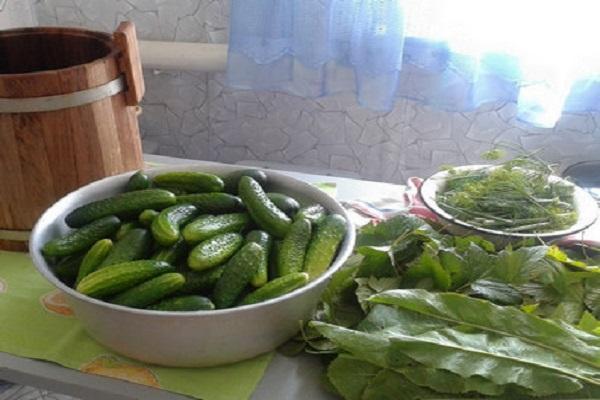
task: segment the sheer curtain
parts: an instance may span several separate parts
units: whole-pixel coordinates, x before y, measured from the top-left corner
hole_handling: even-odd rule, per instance
[[[364,106],[380,110],[392,109],[396,97],[407,97],[447,110],[465,111],[495,101],[512,101],[518,104],[518,118],[538,126],[553,127],[563,111],[580,112],[600,110],[600,24],[596,22],[600,13],[600,1],[589,0],[266,0],[232,0],[231,28],[228,69],[229,84],[237,88],[281,90],[308,97],[317,97],[344,91],[355,91],[359,102]]]

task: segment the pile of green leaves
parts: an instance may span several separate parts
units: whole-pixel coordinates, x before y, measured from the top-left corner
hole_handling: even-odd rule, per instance
[[[600,398],[600,322],[596,319],[600,314],[600,269],[575,259],[557,247],[527,243],[498,251],[493,244],[475,236],[459,237],[441,234],[418,217],[402,215],[376,225],[366,225],[359,232],[355,254],[342,269],[335,274],[324,294],[316,317],[303,330],[303,342],[308,352],[321,354],[328,361],[327,380],[330,389],[349,400],[476,398],[520,399],[532,396],[546,398]]]
[[[483,168],[472,170],[461,170],[449,169],[445,187],[436,197],[436,201],[441,208],[458,219],[479,227],[507,232],[530,233],[537,233],[561,230],[571,226],[577,221],[577,213],[574,206],[573,195],[574,187],[566,182],[549,179],[553,172],[551,166],[530,155],[522,155],[493,168]]]

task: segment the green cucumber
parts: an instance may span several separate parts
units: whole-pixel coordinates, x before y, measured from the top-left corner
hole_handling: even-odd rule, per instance
[[[252,178],[247,176],[241,176],[239,183],[239,194],[247,208],[253,220],[258,224],[260,228],[277,238],[283,238],[287,233],[291,224],[291,219],[270,200],[258,182]]]
[[[75,282],[76,285],[86,276],[95,271],[104,260],[112,248],[113,244],[112,240],[108,239],[101,239],[95,243],[85,255],[80,265],[76,281]]]
[[[125,262],[148,258],[148,254],[152,244],[152,238],[150,232],[145,229],[137,228],[130,231],[120,240],[116,242],[104,260],[98,267],[99,270],[108,266]]]
[[[172,272],[160,275],[131,288],[121,293],[109,300],[111,303],[136,308],[143,308],[155,303],[175,292],[184,284],[185,280],[183,274]]]
[[[140,228],[142,226],[136,221],[129,221],[131,222],[126,222],[121,224],[121,225],[117,231],[114,235],[114,239],[118,241],[122,239],[128,232],[136,228]]]
[[[178,293],[183,294],[193,294],[210,292],[223,273],[225,266],[220,264],[219,266],[203,271],[185,271],[184,274],[186,281],[184,285],[178,290]]]
[[[73,286],[77,277],[81,263],[85,254],[86,253],[72,255],[61,259],[53,268],[54,274],[58,277],[60,281],[67,285],[71,287]]]
[[[182,234],[185,240],[189,243],[197,243],[223,233],[235,233],[240,232],[248,227],[251,222],[249,215],[245,213],[231,213],[233,214],[210,215],[205,215],[201,216],[184,227]]]
[[[193,248],[189,254],[188,259],[188,265],[191,269],[199,271],[211,268],[221,264],[225,262],[240,248],[243,243],[243,237],[237,233],[225,233],[211,238],[200,243]]]
[[[169,246],[174,244],[181,236],[180,227],[184,225],[197,215],[198,210],[195,206],[188,204],[179,204],[167,208],[161,211],[159,215],[153,220],[151,227],[152,234],[155,240],[162,246]]]
[[[302,272],[304,267],[304,262],[308,244],[311,238],[311,223],[306,219],[302,218],[295,221],[292,225],[287,235],[283,240],[278,256],[278,276],[281,277],[291,273]]]
[[[201,213],[212,214],[230,213],[242,211],[245,209],[244,205],[240,198],[228,193],[216,192],[218,193],[204,193],[190,194],[177,196],[177,203],[184,204],[191,204],[197,207]]]
[[[322,223],[317,229],[315,234],[309,244],[305,259],[304,271],[308,273],[312,281],[328,269],[334,258],[338,248],[346,233],[347,229],[347,222],[343,217],[337,214],[333,214],[326,217]]]
[[[300,208],[298,201],[291,197],[281,193],[271,192],[267,194],[268,198],[281,210],[287,215],[291,218],[293,218]]]
[[[161,248],[154,253],[151,258],[155,260],[167,262],[173,265],[177,265],[182,258],[187,254],[187,243],[182,239],[180,239],[172,245],[168,247]]]
[[[162,189],[166,190],[172,193],[177,196],[188,195],[189,193],[190,192],[181,188],[175,187],[162,187]]]
[[[214,310],[215,307],[211,300],[206,297],[195,295],[191,295],[187,296],[181,296],[168,298],[146,308],[150,310],[163,311],[191,311],[210,310]]]
[[[282,240],[274,240],[269,257],[268,273],[269,281],[279,277],[278,272],[279,269],[278,264],[279,254],[282,244]]]
[[[269,257],[273,241],[271,236],[266,232],[259,230],[253,230],[246,235],[246,242],[253,242],[259,244],[263,248],[264,252],[257,272],[250,282],[253,287],[260,287],[267,283],[268,279],[268,269]]]
[[[126,191],[135,191],[147,189],[151,188],[151,181],[149,177],[141,169],[131,176],[127,183],[126,187]]]
[[[100,218],[112,215],[116,215],[122,217],[130,217],[138,214],[146,209],[151,209],[160,210],[176,203],[176,198],[174,194],[168,191],[160,189],[148,189],[123,193],[112,197],[92,202],[77,208],[66,216],[65,221],[68,226],[76,228],[80,227]]]
[[[101,269],[95,271],[83,278],[76,287],[77,291],[88,296],[98,298],[102,298],[116,294],[128,289],[156,276],[166,273],[174,271],[174,267],[167,263],[161,261],[149,260],[139,260],[117,264]]]
[[[153,179],[154,184],[159,187],[165,187],[182,189],[190,193],[223,192],[224,184],[221,178],[213,174],[191,171],[184,171],[182,172],[169,172],[156,175]]]
[[[117,231],[120,225],[120,219],[113,215],[96,220],[78,229],[71,232],[65,236],[51,240],[43,245],[42,252],[47,256],[66,256],[78,253],[86,250],[94,244],[98,240],[109,237]]]
[[[273,280],[245,296],[239,305],[243,305],[254,304],[278,297],[291,292],[307,284],[309,280],[309,274],[302,272],[294,272]]]
[[[257,271],[262,260],[264,251],[262,247],[256,243],[251,242],[244,245],[230,260],[226,265],[222,275],[215,285],[214,294],[214,300],[216,307],[220,309],[229,307],[235,304],[238,298]]]
[[[157,217],[161,213],[157,211],[152,209],[146,209],[141,212],[138,217],[139,222],[143,227],[150,228]]]
[[[317,226],[324,220],[327,215],[327,211],[322,205],[318,204],[312,204],[307,206],[303,207],[298,211],[294,217],[294,221],[301,218],[306,218],[311,222],[313,226]]]
[[[238,189],[239,181],[242,176],[247,176],[251,177],[260,184],[263,188],[267,186],[268,180],[267,174],[264,171],[256,169],[247,169],[243,170],[239,170],[231,173],[224,178],[225,186],[225,191],[228,193],[237,193]]]

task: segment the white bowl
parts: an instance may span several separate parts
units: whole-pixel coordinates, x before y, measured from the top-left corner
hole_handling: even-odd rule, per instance
[[[557,231],[538,233],[516,233],[478,227],[457,218],[441,208],[437,203],[436,196],[445,189],[446,180],[449,175],[448,171],[442,171],[433,175],[424,181],[420,188],[420,194],[425,205],[435,213],[441,221],[447,224],[446,228],[449,232],[460,235],[471,234],[478,234],[498,244],[505,244],[529,238],[537,238],[547,241],[553,240],[579,232],[589,227],[596,221],[598,213],[598,205],[591,195],[581,188],[557,176],[550,176],[551,181],[560,181],[574,187],[574,205],[578,215],[577,221],[569,228]],[[486,165],[470,165],[453,168],[457,171],[469,171],[494,166]]]
[[[352,252],[355,239],[354,228],[343,207],[335,200],[322,191],[307,183],[288,176],[270,171],[266,171],[269,181],[269,190],[288,194],[298,199],[301,203],[317,202],[333,213],[341,214],[347,221],[347,234],[332,265],[324,274],[300,289],[286,295],[261,303],[223,310],[188,312],[163,312],[130,308],[104,302],[81,294],[62,283],[53,273],[40,251],[44,243],[67,232],[68,228],[64,222],[65,215],[80,205],[122,192],[131,173],[106,178],[87,185],[65,196],[45,211],[34,227],[30,240],[30,251],[34,264],[43,276],[66,295],[66,299],[87,332],[100,343],[120,354],[145,362],[168,366],[212,366],[240,361],[271,351],[294,335],[300,327],[300,322],[310,318],[331,275],[339,269]],[[146,171],[150,176],[163,172],[184,170],[208,172],[223,176],[246,167],[211,164],[178,166],[150,169]]]

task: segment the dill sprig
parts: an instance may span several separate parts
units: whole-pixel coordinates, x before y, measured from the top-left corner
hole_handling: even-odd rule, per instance
[[[520,154],[497,166],[466,171],[449,169],[445,188],[437,196],[436,201],[441,208],[458,219],[479,227],[515,233],[541,233],[566,229],[574,224],[578,218],[573,199],[574,189],[572,185],[559,181],[552,181],[548,178],[554,173],[553,167],[545,162],[534,152]]]

